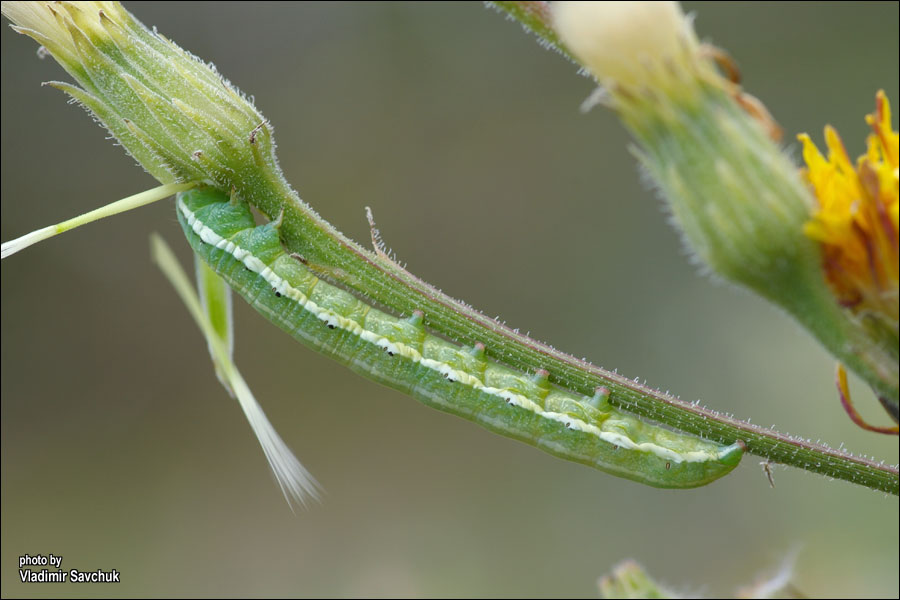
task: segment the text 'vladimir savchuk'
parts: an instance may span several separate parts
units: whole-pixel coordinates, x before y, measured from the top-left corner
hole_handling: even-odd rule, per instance
[[[21,582],[26,583],[119,583],[121,574],[115,569],[107,571],[100,569],[86,571],[73,568],[65,571],[61,569],[62,556],[53,554],[45,555],[25,555],[19,556],[19,571]],[[50,567],[36,569],[23,567]]]

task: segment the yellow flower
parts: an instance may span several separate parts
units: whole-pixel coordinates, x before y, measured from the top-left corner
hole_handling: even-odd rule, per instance
[[[808,168],[806,175],[817,199],[817,206],[804,228],[806,235],[820,243],[826,279],[841,304],[860,314],[873,316],[889,325],[896,336],[898,325],[898,133],[892,129],[890,107],[884,91],[877,93],[875,113],[865,117],[873,132],[868,139],[867,153],[859,157],[854,167],[836,131],[828,125],[824,133],[829,156],[826,160],[806,133],[798,136],[803,144],[803,155]]]

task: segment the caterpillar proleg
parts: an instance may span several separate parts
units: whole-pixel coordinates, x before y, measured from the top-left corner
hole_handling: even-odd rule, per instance
[[[201,188],[178,194],[177,216],[194,251],[261,314],[306,345],[337,360],[366,377],[409,394],[428,405],[475,422],[488,429],[535,446],[554,455],[653,486],[667,488],[689,488],[704,485],[730,472],[740,461],[744,448],[739,444],[725,446],[674,432],[623,413],[607,402],[608,391],[601,387],[591,399],[551,385],[547,371],[525,374],[488,359],[483,344],[463,347],[426,332],[421,311],[404,317],[392,316],[318,277],[281,244],[277,222],[257,226],[247,203],[210,188]]]

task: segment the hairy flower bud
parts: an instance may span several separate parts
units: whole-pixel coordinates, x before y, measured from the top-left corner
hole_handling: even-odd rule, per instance
[[[660,60],[689,60],[698,53],[699,44],[691,26],[685,18],[677,2],[635,2],[627,1],[593,2],[562,1],[554,3],[554,23],[556,29],[569,48],[595,76],[601,83],[637,88],[653,76],[653,71],[666,69]]]
[[[270,128],[253,104],[217,73],[215,69],[140,23],[117,2],[2,2],[2,14],[13,22],[15,30],[33,38],[45,48],[82,87],[60,82],[49,84],[66,92],[92,112],[138,162],[162,183],[181,181],[207,181],[227,189],[247,171],[246,166],[278,171]]]
[[[699,44],[691,23],[674,2],[557,2],[554,9],[554,23],[562,41],[595,76],[605,90],[605,101],[617,112],[638,142],[641,162],[660,189],[689,248],[699,261],[720,277],[748,287],[787,310],[819,339],[837,358],[870,383],[881,398],[898,398],[896,334],[892,346],[840,306],[823,276],[818,245],[804,232],[815,204],[797,167],[772,139],[773,122],[760,102],[742,92],[737,83],[718,74],[717,63],[732,67],[720,50]]]

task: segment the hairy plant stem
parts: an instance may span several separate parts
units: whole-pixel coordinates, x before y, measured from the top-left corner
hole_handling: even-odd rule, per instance
[[[897,468],[763,428],[694,404],[688,403],[565,354],[515,331],[452,299],[376,253],[367,250],[343,235],[302,202],[278,173],[270,170],[265,181],[253,181],[238,189],[246,199],[273,219],[284,210],[282,233],[289,245],[304,249],[304,257],[347,287],[380,303],[406,314],[423,309],[427,327],[455,341],[468,344],[484,343],[491,358],[527,372],[548,369],[552,382],[589,397],[600,384],[610,388],[610,402],[619,408],[674,428],[723,443],[745,442],[748,452],[774,462],[792,466],[897,495],[900,487],[900,476]],[[545,43],[569,56],[553,33],[544,2],[497,2],[497,6],[537,34]]]
[[[543,369],[549,370],[551,382],[589,397],[601,385],[610,388],[610,403],[622,409],[673,428],[727,444],[743,440],[749,453],[781,463],[897,495],[899,478],[897,468],[763,428],[688,402],[582,361],[515,331],[442,293],[385,258],[347,238],[303,203],[278,172],[268,169],[264,178],[235,178],[240,194],[270,218],[283,214],[280,232],[289,247],[302,248],[303,257],[315,269],[362,295],[408,316],[415,310],[424,310],[426,327],[457,342],[466,344],[483,343],[489,357],[528,373]]]

